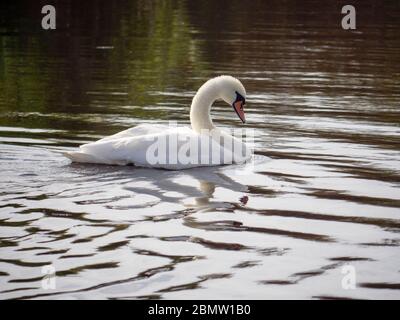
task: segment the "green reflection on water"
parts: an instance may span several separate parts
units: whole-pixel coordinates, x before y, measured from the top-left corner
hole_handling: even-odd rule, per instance
[[[0,99],[0,126],[14,126],[32,128],[55,128],[59,129],[107,132],[107,120],[111,125],[114,117],[127,116],[138,119],[168,119],[172,115],[160,109],[146,107],[166,103],[171,97],[156,93],[166,91],[191,90],[194,82],[197,86],[198,81],[192,78],[206,76],[207,65],[202,59],[201,44],[191,36],[195,31],[190,25],[185,2],[158,1],[154,2],[141,1],[125,2],[112,1],[108,4],[93,2],[87,7],[92,11],[87,12],[84,5],[72,2],[56,4],[58,18],[56,31],[29,30],[20,21],[8,20],[0,42],[0,85],[2,92]],[[28,17],[31,26],[41,8],[37,5],[26,8],[17,8],[22,21]],[[190,99],[184,98],[175,100],[188,106]]]

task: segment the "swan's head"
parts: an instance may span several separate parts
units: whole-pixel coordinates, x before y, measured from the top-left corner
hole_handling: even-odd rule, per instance
[[[245,119],[244,106],[246,102],[246,92],[244,87],[241,82],[237,79],[231,76],[220,76],[215,79],[219,82],[220,96],[225,102],[232,106],[238,116],[243,123],[247,122]]]

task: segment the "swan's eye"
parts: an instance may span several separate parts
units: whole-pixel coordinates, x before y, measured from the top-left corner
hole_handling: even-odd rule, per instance
[[[240,101],[243,103],[241,104],[245,104],[245,98],[237,91],[235,91],[236,95],[236,97],[235,102]]]

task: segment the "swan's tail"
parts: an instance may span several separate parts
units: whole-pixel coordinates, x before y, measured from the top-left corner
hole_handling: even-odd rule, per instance
[[[66,157],[69,158],[72,162],[87,163],[104,163],[104,160],[99,159],[92,155],[82,152],[76,152],[70,151],[72,152],[65,152],[61,153]]]

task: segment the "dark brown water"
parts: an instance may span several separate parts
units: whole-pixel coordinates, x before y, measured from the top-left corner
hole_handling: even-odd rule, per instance
[[[41,1],[0,4],[0,298],[193,298],[273,299],[278,298],[400,298],[400,18],[400,1],[364,1],[357,3],[357,30],[347,32],[340,27],[342,1],[245,1],[203,2],[93,1],[54,2],[57,10],[57,31],[41,30]],[[250,168],[196,169],[178,172],[136,168],[69,164],[57,151],[73,150],[79,145],[142,123],[164,123],[172,119],[188,125],[191,97],[205,80],[218,74],[231,74],[242,81],[248,91],[247,128],[256,129],[256,164]],[[219,103],[213,109],[214,122],[225,127],[241,126],[232,110]],[[52,265],[56,271],[56,288],[43,288],[42,267]],[[350,289],[342,285],[349,264],[356,275],[356,289]]]

